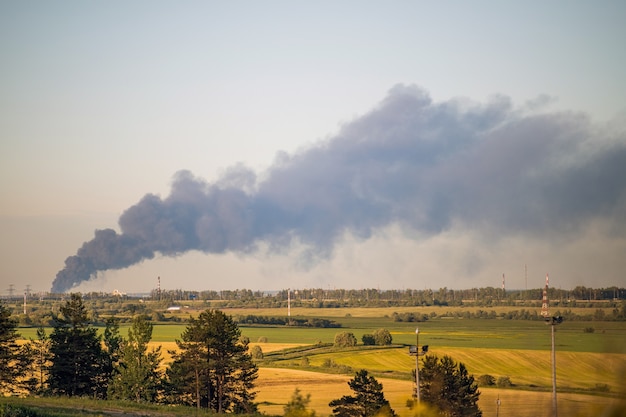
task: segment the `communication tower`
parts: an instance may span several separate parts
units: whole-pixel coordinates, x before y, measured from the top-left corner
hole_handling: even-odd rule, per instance
[[[546,274],[546,279],[545,286],[543,291],[542,306],[541,314],[544,318],[548,318],[549,316],[548,294],[549,280],[549,276],[550,275]]]

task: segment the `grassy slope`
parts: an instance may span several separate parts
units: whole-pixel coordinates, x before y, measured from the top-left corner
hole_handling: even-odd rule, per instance
[[[551,360],[549,352],[541,351],[492,349],[480,348],[441,348],[428,353],[440,356],[449,355],[456,361],[464,363],[470,373],[477,377],[483,374],[489,374],[495,377],[508,376],[516,386],[527,389],[542,388],[547,390],[551,388]],[[626,379],[626,359],[624,355],[569,352],[557,352],[557,386],[564,390],[594,390],[597,384],[608,384],[614,392],[624,389],[620,383]],[[323,353],[309,356],[309,362],[313,370],[325,371],[323,365],[325,360],[330,359],[338,364],[348,366],[355,370],[364,369],[381,376],[387,375],[406,380],[411,378],[410,374],[415,366],[414,357],[409,356],[406,348],[389,348],[376,350],[366,350],[360,349]],[[283,359],[278,355],[272,362],[261,366],[276,367],[288,367],[297,368],[300,363],[299,359],[288,356]]]

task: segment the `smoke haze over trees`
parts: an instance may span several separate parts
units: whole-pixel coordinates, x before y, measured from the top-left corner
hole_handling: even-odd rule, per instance
[[[398,85],[370,112],[344,125],[337,135],[292,155],[280,154],[267,172],[258,174],[241,165],[233,166],[220,180],[210,183],[183,170],[175,175],[170,194],[164,198],[149,193],[119,217],[120,233],[112,229],[97,230],[92,240],[85,242],[75,255],[68,257],[52,284],[52,292],[64,292],[97,276],[98,272],[125,268],[159,255],[176,256],[192,251],[219,254],[230,252],[252,254],[263,244],[277,252],[298,243],[307,246],[305,264],[331,255],[338,239],[347,231],[358,239],[368,239],[388,225],[399,225],[407,236],[434,236],[456,226],[471,230],[484,240],[499,235],[529,236],[549,242],[573,236],[595,223],[601,235],[624,240],[626,211],[626,141],[623,129],[594,125],[586,116],[574,113],[547,113],[531,108],[515,108],[507,97],[498,96],[485,103],[452,100],[436,103],[420,87]]]

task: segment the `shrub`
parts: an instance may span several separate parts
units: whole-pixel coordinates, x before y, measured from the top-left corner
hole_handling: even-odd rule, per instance
[[[356,346],[357,342],[357,340],[353,333],[349,332],[342,332],[335,335],[334,344],[337,347],[351,347]]]
[[[595,331],[596,330],[592,327],[586,327],[583,329],[584,333],[594,333]]]
[[[268,338],[264,336],[260,336],[262,337],[259,337],[257,342],[260,343],[266,343],[268,342]]]
[[[499,387],[509,387],[513,386],[513,385],[509,377],[507,376],[500,376],[497,380],[496,385]]]
[[[386,329],[381,328],[376,330],[373,335],[374,339],[375,339],[376,345],[390,345],[392,342],[392,337],[389,331]]]
[[[596,383],[595,386],[595,391],[600,392],[606,393],[610,392],[610,386],[607,384],[600,383]]]
[[[491,386],[496,385],[496,378],[488,374],[485,374],[478,377],[477,382],[479,386]]]
[[[375,345],[376,343],[376,341],[373,335],[371,334],[364,334],[362,337],[362,341],[364,345]]]
[[[251,355],[253,359],[263,359],[264,356],[261,347],[257,345],[256,345],[251,348]]]

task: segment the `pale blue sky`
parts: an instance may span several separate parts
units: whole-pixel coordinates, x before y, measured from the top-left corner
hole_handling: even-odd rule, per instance
[[[19,293],[27,283],[35,290],[48,290],[63,261],[93,236],[94,229],[116,228],[119,215],[149,192],[167,197],[175,172],[185,169],[211,184],[239,162],[263,176],[281,150],[293,155],[333,136],[378,105],[396,83],[421,86],[436,104],[458,99],[485,104],[496,95],[508,96],[517,110],[542,102],[541,112],[574,111],[588,116],[593,130],[616,129],[622,133],[611,140],[623,141],[626,110],[626,3],[620,1],[436,2],[411,1],[229,2],[101,1],[4,1],[0,3],[0,224],[5,231],[0,239],[0,294],[13,284]],[[166,288],[203,288],[366,287],[400,288],[498,286],[503,272],[511,275],[511,288],[525,285],[520,277],[527,262],[537,288],[548,269],[559,286],[624,285],[626,265],[619,255],[626,246],[623,233],[609,241],[596,228],[598,214],[567,248],[555,249],[539,238],[516,233],[500,246],[473,244],[472,234],[453,226],[434,236],[413,239],[399,236],[394,224],[364,241],[342,241],[328,257],[303,270],[286,249],[279,254],[265,252],[188,255],[150,260],[125,270],[108,272],[81,289],[149,291],[160,274]],[[469,268],[440,260],[480,258],[481,268]],[[596,248],[610,247],[601,254],[587,251],[593,240]]]

